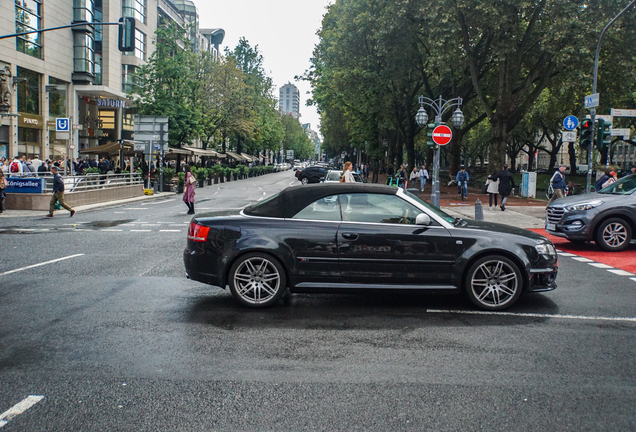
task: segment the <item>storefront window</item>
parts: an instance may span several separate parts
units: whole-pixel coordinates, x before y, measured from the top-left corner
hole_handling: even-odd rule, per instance
[[[57,86],[57,90],[49,92],[49,117],[67,117],[67,83],[61,80],[57,79],[53,77],[49,77],[49,84]]]
[[[28,157],[33,157],[34,154],[41,155],[41,130],[21,127],[18,127],[18,151],[20,155],[25,155]]]
[[[18,100],[18,111],[24,113],[40,115],[40,74],[20,67],[17,67],[17,76],[20,77],[27,78],[27,80],[18,84],[17,94]]]
[[[42,15],[43,9],[41,0],[15,0],[15,25],[16,33],[21,33],[33,30],[38,30],[42,29]],[[40,33],[32,33],[25,35],[16,37],[16,50],[37,58],[41,58],[42,52],[42,41]]]
[[[146,0],[123,0],[122,7],[122,13],[124,17],[132,17],[145,24],[146,24]]]

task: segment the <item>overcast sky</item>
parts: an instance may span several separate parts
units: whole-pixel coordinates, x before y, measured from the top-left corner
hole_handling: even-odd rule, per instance
[[[278,88],[291,81],[300,89],[301,103],[301,123],[311,123],[312,129],[318,131],[319,117],[314,107],[305,106],[307,99],[311,97],[309,84],[303,81],[295,82],[294,77],[303,74],[309,67],[314,47],[318,42],[317,32],[321,26],[322,18],[326,11],[326,7],[334,0],[238,0],[226,1],[194,0],[199,12],[200,28],[223,28],[226,34],[223,45],[233,49],[238,43],[239,38],[245,37],[252,47],[257,45],[263,57],[265,71],[273,80],[276,90],[275,95],[278,99]]]

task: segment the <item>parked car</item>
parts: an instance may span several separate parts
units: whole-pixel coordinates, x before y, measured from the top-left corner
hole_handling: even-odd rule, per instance
[[[232,294],[241,304],[251,307],[273,306],[288,287],[291,292],[394,290],[420,290],[432,292],[464,292],[477,307],[487,310],[501,310],[510,307],[525,293],[549,291],[556,288],[557,268],[556,250],[549,240],[533,232],[504,225],[455,218],[402,189],[381,185],[346,183],[289,187],[276,195],[228,216],[198,215],[192,219],[183,256],[187,278],[223,288],[228,285]]]
[[[310,166],[301,170],[297,170],[295,173],[296,178],[303,184],[315,183],[319,183],[321,178],[327,175],[328,169],[323,167],[317,166]]]
[[[342,176],[342,171],[338,170],[329,170],[325,176],[325,177],[321,178],[320,183],[339,183]],[[363,183],[363,180],[359,174],[352,172],[355,181],[359,183]]]
[[[620,179],[597,193],[571,196],[555,200],[548,207],[546,211],[546,231],[553,235],[566,238],[573,242],[580,242],[593,241],[602,249],[608,251],[621,251],[627,248],[633,238],[633,234],[636,229],[636,175],[630,175]]]

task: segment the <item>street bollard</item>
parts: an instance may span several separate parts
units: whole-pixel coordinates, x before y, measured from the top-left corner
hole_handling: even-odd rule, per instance
[[[481,202],[478,198],[475,203],[475,220],[483,221],[484,220],[483,207]]]

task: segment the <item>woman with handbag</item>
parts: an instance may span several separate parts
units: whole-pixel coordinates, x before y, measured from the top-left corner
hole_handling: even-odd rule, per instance
[[[344,165],[343,172],[340,182],[347,183],[347,182],[354,183],[355,183],[355,179],[352,173],[352,171],[353,167],[351,162],[347,161]]]
[[[186,214],[195,214],[194,206],[195,198],[195,188],[196,180],[191,171],[190,167],[187,163],[184,167],[185,177],[185,187],[183,196],[183,200],[187,205],[189,210]]]
[[[493,208],[493,197],[494,199],[494,203],[495,209],[498,205],[499,184],[499,180],[497,177],[498,172],[496,170],[492,172],[492,175],[487,178],[486,185],[486,192],[489,196],[489,209],[492,210]]]

